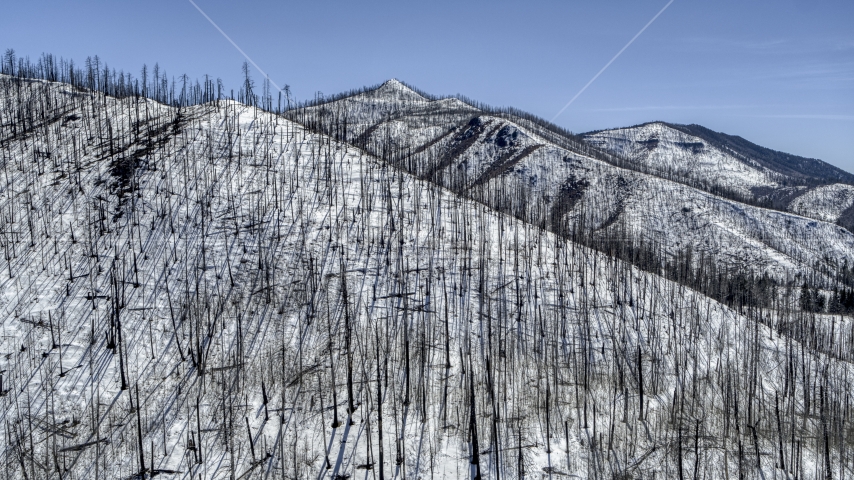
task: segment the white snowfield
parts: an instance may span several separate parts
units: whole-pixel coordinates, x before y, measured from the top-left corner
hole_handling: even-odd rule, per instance
[[[816,478],[825,466],[835,475],[851,476],[851,324],[848,318],[810,324],[810,345],[793,338],[810,323],[782,308],[740,314],[686,288],[620,262],[397,169],[353,147],[310,132],[290,120],[227,100],[177,110],[148,100],[110,98],[58,84],[0,77],[0,249],[0,369],[1,479],[221,478],[364,479],[553,478],[722,478]],[[622,179],[636,187],[621,197],[627,225],[686,243],[700,243],[687,233],[704,227],[710,241],[769,263],[768,268],[800,268],[826,253],[850,254],[851,238],[829,225],[778,212],[744,208],[649,177],[629,174],[580,155],[549,167],[561,150],[545,146],[515,167],[508,189],[530,182],[531,195],[553,194],[560,179],[574,174],[590,182],[596,203]],[[473,172],[483,168],[475,160],[495,147],[486,135],[465,154]],[[512,125],[507,137],[526,145],[537,138]]]

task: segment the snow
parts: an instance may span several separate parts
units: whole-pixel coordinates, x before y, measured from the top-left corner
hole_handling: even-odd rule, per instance
[[[827,222],[836,222],[842,215],[844,211],[854,205],[854,186],[843,184],[830,184],[816,187],[797,197],[791,201],[788,208],[794,213],[811,217]]]
[[[751,164],[709,144],[701,138],[689,135],[659,122],[655,122],[636,127],[607,130],[586,135],[585,140],[593,145],[618,154],[631,160],[646,171],[660,175],[673,175],[678,178],[690,178],[709,185],[748,196],[752,195],[751,189],[757,187],[777,187],[773,172],[757,164]]]
[[[581,224],[595,235],[620,235],[623,228],[636,239],[655,242],[672,257],[690,248],[695,255],[714,259],[718,265],[743,270],[759,276],[766,274],[786,283],[794,276],[826,275],[815,270],[816,263],[854,261],[854,235],[835,225],[800,216],[742,204],[660,176],[619,167],[547,140],[547,136],[506,118],[482,113],[474,116],[469,110],[459,114],[425,109],[423,105],[396,103],[394,118],[389,120],[373,113],[374,92],[325,107],[347,113],[355,135],[369,135],[364,141],[369,151],[382,152],[420,176],[431,175],[441,184],[500,208],[525,209],[517,214],[534,223],[554,226],[551,209],[556,208],[567,181],[584,182],[588,185],[576,205],[559,220],[569,232]],[[662,172],[683,167],[707,184],[747,194],[754,187],[775,187],[770,170],[748,164],[701,141],[657,122],[640,127],[601,132],[586,138],[592,143],[607,143],[606,147],[624,155],[633,151],[651,170]],[[542,211],[533,212],[530,207],[498,207],[514,200],[479,197],[479,192],[497,188],[505,192],[524,191],[527,202],[542,202]],[[651,150],[636,145],[651,138],[658,139],[657,147]],[[699,154],[686,150],[684,144],[702,144]],[[400,158],[388,153],[390,144],[401,152]],[[506,165],[496,171],[498,161]],[[638,147],[646,153],[638,156]],[[455,155],[448,165],[448,155]]]
[[[674,477],[675,397],[695,388],[703,400],[703,477],[720,478],[739,469],[731,432],[723,427],[729,407],[721,383],[746,391],[757,383],[765,401],[784,389],[790,361],[797,371],[838,379],[837,389],[848,392],[851,363],[816,352],[697,293],[394,168],[386,162],[283,118],[229,101],[178,110],[151,102],[76,95],[67,86],[43,83],[29,86],[32,98],[63,98],[80,119],[14,138],[3,146],[0,211],[5,256],[0,257],[0,367],[6,392],[0,399],[5,478],[48,478],[64,469],[62,478],[129,478],[139,473],[139,456],[166,478],[372,478],[380,468],[388,478],[466,478],[472,470],[468,407],[475,406],[484,478],[514,478],[519,467],[535,478],[562,475],[586,478],[625,472],[642,477]],[[805,271],[821,255],[851,256],[854,240],[831,225],[784,213],[743,206],[688,187],[627,170],[545,143],[542,137],[499,117],[483,117],[484,131],[459,157],[477,180],[495,156],[540,145],[505,174],[489,179],[540,196],[553,195],[570,175],[590,182],[584,203],[569,216],[589,215],[598,229],[617,211],[639,235],[658,235],[774,271]],[[182,127],[149,150],[130,178],[134,187],[119,196],[110,167],[116,155],[106,146],[108,119],[120,151],[135,152],[135,108],[144,110],[154,130],[180,120]],[[400,118],[384,128],[404,146],[406,136],[448,147],[447,125]],[[391,81],[371,98],[365,119],[405,104],[429,109],[429,102]],[[627,359],[642,351],[645,401],[644,420],[639,420],[637,369]],[[348,354],[353,356],[356,410],[348,414],[345,373]],[[819,445],[803,444],[805,469],[820,462]],[[579,400],[579,361],[585,362],[589,385]],[[108,348],[107,335],[117,327],[124,338],[117,349]],[[773,452],[776,437],[762,435],[758,448]],[[378,437],[378,399],[383,408],[383,441]],[[346,348],[346,320],[353,324],[352,350]],[[762,461],[764,475],[776,475],[773,460]],[[49,160],[33,161],[36,150],[52,152]],[[688,430],[696,420],[680,417],[678,427]],[[794,396],[806,388],[795,374]],[[805,434],[818,435],[813,417]],[[381,465],[376,452],[381,444],[386,455]],[[333,411],[343,423],[331,428]],[[404,354],[405,332],[412,349]],[[123,370],[129,389],[121,389]]]

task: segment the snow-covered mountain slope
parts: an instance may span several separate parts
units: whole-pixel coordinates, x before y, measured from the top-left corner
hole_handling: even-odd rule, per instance
[[[774,210],[747,205],[665,177],[616,166],[566,139],[562,142],[552,140],[555,135],[539,125],[508,115],[497,116],[472,109],[426,110],[440,100],[398,105],[394,115],[372,115],[375,93],[369,92],[300,111],[300,115],[321,124],[323,118],[347,118],[352,133],[348,140],[416,174],[533,223],[563,234],[590,237],[592,242],[629,242],[633,245],[643,244],[667,255],[662,261],[685,255],[706,259],[721,268],[737,269],[757,276],[769,275],[783,283],[797,277],[825,276],[819,271],[834,270],[844,262],[854,262],[854,235],[836,225]],[[651,134],[660,136],[654,163],[662,168],[691,159],[700,177],[749,193],[753,188],[777,186],[773,178],[782,176],[757,163],[752,166],[706,145],[678,161],[668,157],[666,152],[686,150],[681,144],[695,144],[701,140],[659,124],[650,124],[642,136],[645,143]],[[637,140],[627,141],[618,145],[633,145]],[[396,81],[393,88],[407,88]],[[620,156],[628,153],[615,148]]]
[[[662,122],[655,122],[634,127],[601,131],[585,135],[585,141],[629,159],[645,171],[658,175],[678,179],[689,179],[705,190],[717,189],[722,192],[733,192],[746,198],[753,197],[753,188],[778,188],[780,174],[748,158],[739,158],[732,152],[717,148],[701,138],[678,130]]]
[[[383,141],[391,144],[385,147],[388,155],[399,154],[395,149],[405,150],[415,145],[422,146],[458,125],[486,112],[458,98],[450,97],[442,98],[425,96],[402,82],[392,79],[377,87],[304,108],[299,108],[286,113],[288,117],[317,129],[322,130],[351,143],[360,144],[381,138],[376,130],[381,129]],[[582,139],[526,114],[516,111],[490,111],[491,115],[510,119],[550,142],[575,151],[608,156],[604,151],[593,151]],[[342,132],[341,125],[346,124],[346,132]]]
[[[564,233],[584,228],[596,236],[628,236],[650,241],[668,250],[672,255],[690,248],[697,254],[714,259],[717,265],[733,268],[754,268],[756,273],[783,278],[791,272],[808,273],[821,258],[854,261],[854,235],[834,225],[780,212],[744,205],[674,182],[624,169],[544,143],[511,123],[479,116],[480,125],[470,125],[460,133],[452,136],[448,144],[435,143],[434,148],[465,146],[465,150],[446,164],[448,157],[437,154],[438,162],[431,165],[429,175],[438,176],[441,184],[472,192],[475,197],[490,201],[491,192],[522,192],[524,205],[510,206],[510,210],[523,217]],[[505,200],[492,198],[496,205]],[[422,158],[430,158],[426,151]]]
[[[402,109],[406,110],[423,108],[432,102],[412,89],[395,79],[391,79],[375,89],[367,91],[355,97],[344,98],[340,101],[347,106],[357,98],[359,102],[359,116],[352,119],[356,125],[364,123],[374,118],[383,118],[397,114]]]
[[[668,124],[672,127],[683,132],[700,138],[719,149],[730,152],[746,161],[758,163],[769,169],[788,177],[790,183],[801,184],[841,182],[854,185],[854,175],[839,168],[817,159],[803,157],[769,149],[755,144],[740,137],[714,131],[702,126],[694,124],[686,125]]]
[[[300,123],[327,133],[336,138],[361,147],[381,137],[387,150],[404,149],[411,145],[421,145],[444,133],[450,125],[467,120],[480,110],[454,98],[430,99],[420,94],[401,82],[392,79],[375,88],[336,100],[310,107],[292,110],[285,115]]]
[[[827,207],[816,204],[813,211],[813,198],[824,196],[822,192],[837,191],[842,187],[829,187],[834,184],[854,185],[854,175],[820,161],[775,151],[753,144],[741,138],[713,131],[698,125],[681,125],[662,122],[653,122],[636,126],[591,132],[583,135],[584,141],[622,157],[639,170],[679,181],[704,190],[736,199],[769,206],[819,220],[835,222],[839,216],[828,215]],[[823,190],[807,197],[796,204],[792,199],[817,186]]]
[[[854,186],[843,184],[833,184],[815,187],[809,190],[793,199],[788,207],[789,210],[800,215],[808,216],[828,222],[837,222],[843,217],[844,213],[854,205]]]
[[[707,478],[789,475],[812,478],[829,471],[852,475],[848,446],[854,439],[846,406],[852,387],[850,318],[815,322],[786,312],[793,299],[784,296],[772,310],[745,310],[746,317],[692,291],[407,174],[359,150],[252,107],[224,101],[179,109],[132,97],[116,99],[64,85],[0,77],[0,222],[3,255],[0,259],[0,414],[4,428],[0,436],[4,478],[374,478],[528,478],[539,475],[589,478],[676,477],[690,471]]]

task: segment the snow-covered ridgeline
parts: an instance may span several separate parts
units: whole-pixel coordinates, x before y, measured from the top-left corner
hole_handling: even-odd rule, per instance
[[[359,131],[357,144],[391,160],[409,171],[557,232],[580,229],[597,238],[631,233],[635,241],[652,242],[671,257],[691,249],[698,255],[712,259],[719,265],[759,275],[767,274],[783,282],[814,276],[817,262],[833,269],[845,262],[854,263],[854,235],[834,224],[803,217],[740,203],[670,179],[623,168],[556,144],[508,119],[469,110],[424,110],[432,102],[398,104],[391,118],[372,113],[376,98],[385,87],[309,110],[307,117],[317,119],[321,109],[337,112],[339,118],[356,119],[347,127]],[[691,174],[731,191],[737,181],[746,192],[755,187],[774,188],[773,173],[762,166],[749,164],[680,131],[657,123],[638,128],[608,131],[597,134],[604,139],[623,139],[608,148],[626,157],[627,153],[616,147],[637,148],[638,138],[657,137],[655,148],[644,150],[658,160],[646,167],[669,168],[687,161],[695,167]]]
[[[759,187],[778,187],[774,173],[758,164],[752,164],[712,145],[700,138],[680,131],[659,122],[655,122],[636,127],[607,130],[586,135],[585,140],[594,145],[629,159],[648,171],[677,178],[695,179],[711,186],[738,193],[745,196],[752,196],[752,189]]]

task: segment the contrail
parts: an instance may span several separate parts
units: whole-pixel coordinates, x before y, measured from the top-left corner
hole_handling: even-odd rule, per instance
[[[250,63],[280,92],[286,94],[251,58],[227,35],[193,0],[188,0],[231,44],[244,56],[246,60]]]
[[[552,122],[571,105],[595,80],[620,56],[644,31],[676,0],[671,0],[633,37],[596,75],[552,118]]]

